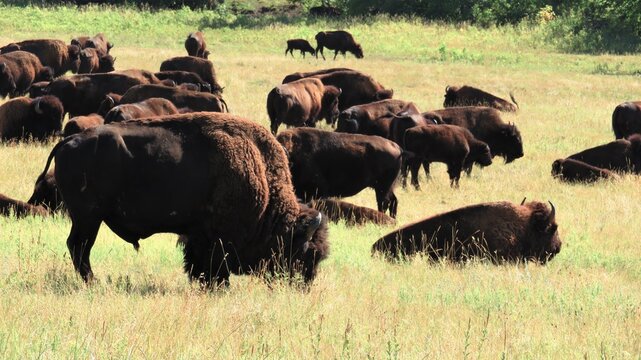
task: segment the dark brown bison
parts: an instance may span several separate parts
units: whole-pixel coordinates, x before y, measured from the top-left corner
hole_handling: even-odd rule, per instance
[[[396,223],[395,219],[379,211],[365,207],[359,206],[343,201],[332,199],[322,199],[318,200],[312,200],[308,205],[308,206],[317,210],[327,216],[328,220],[334,222],[345,221],[347,226],[363,225],[367,223],[372,223],[382,225],[393,225]]]
[[[34,82],[47,81],[52,80],[53,73],[50,67],[43,67],[39,60],[34,54],[23,51],[16,51],[9,53],[0,55],[0,96],[4,97],[8,96],[12,98],[26,94]]]
[[[309,9],[309,14],[313,16],[322,17],[339,17],[343,14],[342,13],[341,9],[331,6],[314,6]]]
[[[418,172],[422,163],[441,162],[446,164],[451,186],[458,186],[461,172],[466,165],[478,163],[482,166],[489,166],[492,162],[490,150],[487,144],[476,139],[467,129],[452,125],[440,125],[436,126],[419,126],[406,130],[404,138],[405,151],[409,153],[408,163],[412,176],[411,183],[419,190]],[[426,172],[430,171],[428,166]]]
[[[169,100],[179,109],[187,108],[193,111],[224,112],[229,112],[226,102],[221,96],[209,93],[184,90],[176,87],[169,87],[161,85],[143,85],[132,87],[120,100],[120,104],[128,104],[140,102],[150,98],[161,98]]]
[[[518,109],[518,105],[512,93],[509,94],[513,103],[477,88],[469,86],[464,86],[460,87],[454,86],[447,86],[445,96],[444,107],[477,106],[486,106],[494,108],[504,112],[516,112]]]
[[[318,32],[315,37],[317,43],[316,56],[317,58],[319,51],[324,60],[323,48],[327,48],[335,51],[334,61],[339,52],[345,57],[346,52],[350,52],[356,56],[356,58],[360,59],[364,57],[362,48],[360,44],[356,43],[353,37],[349,32],[343,31],[329,31],[325,32]]]
[[[550,208],[543,203],[534,201],[519,205],[509,202],[484,203],[465,207],[441,214],[410,224],[387,235],[375,242],[371,251],[383,253],[388,259],[401,258],[413,255],[420,252],[435,260],[445,258],[459,262],[475,257],[488,258],[496,262],[530,260],[545,263],[559,253],[562,243],[558,234],[554,205],[550,204]]]
[[[4,141],[11,140],[25,140],[31,138],[38,140],[43,140],[59,132],[62,126],[64,110],[60,101],[56,98],[52,96],[44,96],[33,99],[23,97],[10,100],[0,106],[0,139]]]
[[[63,201],[57,186],[54,174],[54,169],[50,169],[44,176],[39,176],[35,184],[33,193],[28,201],[29,204],[37,206],[41,206],[51,212],[59,211],[63,211],[65,210]]]
[[[70,117],[74,117],[99,112],[97,112],[108,93],[123,94],[132,87],[137,85],[150,83],[141,72],[140,76],[132,76],[120,73],[111,72],[113,73],[75,75],[63,78],[58,78],[53,81],[44,89],[45,93],[58,97],[64,106]]]
[[[56,145],[49,156],[43,177],[55,155],[55,179],[72,221],[71,232],[66,242],[75,268],[87,282],[94,277],[90,263],[90,254],[102,221],[122,239],[139,248],[139,241],[156,233],[168,232],[188,236],[184,250],[185,269],[191,279],[198,279],[207,284],[227,284],[230,274],[265,273],[301,274],[306,283],[312,281],[319,263],[328,253],[326,221],[318,211],[299,204],[294,193],[284,149],[265,128],[251,121],[227,114],[198,113],[163,117],[162,121],[135,120],[101,126],[66,138]]]
[[[163,80],[170,80],[174,81],[177,85],[186,84],[195,84],[199,86],[201,91],[211,92],[211,85],[207,82],[202,79],[198,74],[192,72],[186,71],[162,71],[160,72],[156,72],[155,75],[158,79]]]
[[[200,58],[207,59],[210,53],[206,48],[206,44],[203,32],[198,31],[189,34],[184,44],[186,50],[189,56],[199,57]]]
[[[179,112],[175,105],[169,100],[162,98],[150,98],[143,101],[135,103],[125,103],[114,107],[105,115],[105,123],[110,123],[149,117],[178,114]]]
[[[4,47],[0,48],[0,53],[4,54],[9,52],[21,50],[35,54],[38,58],[43,66],[50,67],[53,71],[55,77],[61,76],[69,71],[77,73],[80,63],[80,48],[75,45],[66,45],[63,41],[47,39],[39,39],[37,40],[26,40],[21,42],[10,44]]]
[[[220,94],[223,92],[223,88],[217,83],[214,67],[212,62],[208,60],[191,56],[184,56],[182,57],[176,57],[163,61],[160,67],[160,71],[189,71],[197,74],[206,82],[210,84],[211,92],[216,94]]]
[[[282,83],[283,84],[299,80],[303,78],[327,74],[335,72],[344,71],[359,72],[349,68],[329,68],[327,69],[323,69],[310,72],[298,72],[287,75],[283,80]]]
[[[317,74],[310,75],[304,77],[314,77],[320,79],[324,85],[334,86],[343,90],[339,100],[339,110],[343,111],[355,105],[365,104],[373,102],[393,98],[393,90],[386,89],[371,77],[357,71],[329,71],[334,69],[318,71]],[[283,81],[283,83],[289,82],[302,73],[288,75]]]
[[[114,93],[108,93],[105,97],[103,101],[101,103],[98,109],[97,114],[103,117],[114,107],[117,105],[119,105],[122,97],[122,95]]]
[[[316,122],[323,117],[328,124],[332,124],[335,120],[339,113],[338,106],[338,98],[342,91],[332,86],[325,86],[320,80],[313,78],[306,78],[290,83],[277,86],[269,92],[267,99],[267,110],[270,120],[272,133],[276,134],[281,123],[294,127],[307,126],[314,127]]]
[[[96,113],[85,116],[78,116],[70,119],[65,125],[63,131],[63,138],[83,131],[87,129],[99,126],[104,124],[104,118]]]
[[[106,37],[101,32],[93,37],[85,36],[78,37],[71,40],[71,45],[76,45],[81,49],[92,48],[97,50],[99,57],[103,57],[107,55],[110,51],[113,46],[113,44],[107,41]]]
[[[552,176],[561,180],[569,182],[594,182],[603,179],[615,179],[619,176],[609,170],[598,168],[580,161],[569,159],[558,159],[552,163]]]
[[[404,139],[405,131],[416,126],[428,126],[442,124],[442,120],[439,115],[430,112],[418,113],[418,109],[415,109],[415,113],[404,112],[402,111],[396,114],[390,112],[387,117],[391,118],[389,125],[389,133],[388,138],[398,144],[403,149],[405,149]]]
[[[515,125],[504,123],[498,110],[488,107],[477,107],[469,106],[467,107],[455,107],[437,110],[432,111],[441,117],[444,123],[452,125],[457,125],[466,128],[478,139],[488,144],[493,156],[502,156],[507,164],[517,159],[523,157],[523,144],[520,132]]]
[[[353,196],[366,188],[374,188],[379,212],[388,212],[392,217],[396,217],[398,202],[394,192],[395,181],[400,172],[402,151],[398,145],[381,137],[331,132],[308,128],[297,128],[281,132],[277,138],[288,153],[290,168],[296,194],[305,201],[316,198]]]
[[[101,57],[98,54],[97,50],[93,48],[85,48],[80,53],[80,65],[78,70],[78,74],[105,73],[110,72],[115,70],[114,66],[115,60],[112,56],[108,54]]]
[[[291,39],[287,41],[287,47],[285,52],[285,56],[289,52],[293,58],[293,50],[299,50],[305,59],[305,52],[309,52],[312,56],[315,55],[315,50],[307,40],[301,39]]]
[[[568,157],[568,159],[578,160],[598,168],[623,172],[632,172],[636,174],[641,174],[641,135],[636,134],[630,136],[626,139],[621,139],[602,145],[587,149],[583,151]]]
[[[394,114],[405,113],[410,115],[421,113],[414,103],[395,99],[388,99],[366,104],[353,106],[341,112],[339,116],[336,132],[357,133],[367,135],[375,135],[387,138],[390,138],[390,127]]]
[[[612,115],[612,126],[616,139],[621,139],[633,134],[637,134],[641,133],[641,101],[636,101],[632,102],[625,102],[616,106],[616,107]]]
[[[15,215],[18,219],[27,216],[47,216],[48,214],[47,210],[40,206],[36,206],[26,203],[22,201],[13,199],[6,196],[0,193],[0,215],[4,216],[8,216]]]

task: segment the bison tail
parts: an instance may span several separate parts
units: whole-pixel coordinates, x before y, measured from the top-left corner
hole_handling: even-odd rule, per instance
[[[46,163],[44,170],[37,178],[37,182],[43,181],[49,169],[54,156],[55,156],[58,150],[64,145],[72,139],[73,139],[73,136],[69,136],[58,142],[51,151]]]
[[[513,102],[516,106],[518,110],[520,108],[518,103],[515,98],[512,92],[509,93],[512,103]]]

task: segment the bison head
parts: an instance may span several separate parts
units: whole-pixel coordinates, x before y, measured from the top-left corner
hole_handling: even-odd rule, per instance
[[[105,55],[99,59],[99,67],[98,72],[100,73],[104,73],[111,72],[115,70],[114,64],[116,59],[110,55]]]
[[[117,105],[119,104],[121,96],[116,94],[111,93],[106,95],[104,100],[101,103],[97,112],[97,114],[98,114],[104,117],[109,111]]]
[[[81,48],[79,46],[75,45],[67,45],[68,57],[68,62],[67,66],[68,70],[72,71],[72,73],[77,73],[79,69],[81,60],[80,57]]]
[[[524,156],[522,139],[519,131],[514,124],[508,124],[503,126],[499,133],[500,138],[497,142],[496,147],[493,151],[493,155],[499,155],[504,157],[506,163],[510,163],[515,160]]]
[[[36,115],[31,118],[30,130],[34,138],[41,140],[58,132],[62,129],[62,125],[64,112],[63,106],[59,99],[54,96],[43,96],[37,98],[32,101],[33,113]]]
[[[315,278],[318,264],[327,257],[329,249],[329,244],[327,240],[328,233],[327,220],[320,212],[303,204],[300,204],[300,212],[291,232],[291,244],[285,248],[290,253],[285,256],[288,265],[294,267],[290,270],[299,270],[307,284]]]
[[[377,91],[375,96],[377,101],[383,100],[390,99],[392,98],[394,93],[393,89],[382,89]]]
[[[50,81],[43,81],[41,82],[37,82],[31,85],[30,89],[29,90],[29,97],[34,98],[45,95],[45,88],[49,85]]]
[[[339,97],[342,93],[342,90],[333,86],[325,86],[325,91],[323,95],[322,102],[322,108],[324,113],[322,115],[326,120],[327,124],[334,125],[336,122],[340,113],[339,108]]]
[[[338,132],[353,133],[358,133],[359,127],[359,123],[357,119],[357,110],[350,108],[340,113],[336,131]]]
[[[445,94],[444,96],[445,98],[443,106],[445,107],[449,107],[456,106],[457,104],[457,93],[459,89],[458,87],[454,86],[447,86],[445,90]]]
[[[555,217],[555,206],[549,201],[550,209],[544,203],[538,202],[530,202],[523,205],[531,212],[529,231],[524,240],[523,247],[523,253],[524,257],[544,263],[551,259],[560,252],[562,243],[558,234],[558,227]]]
[[[0,96],[5,97],[10,94],[14,93],[17,87],[12,74],[9,67],[6,63],[0,63]]]
[[[563,164],[563,159],[558,159],[554,161],[552,165],[552,169],[551,173],[553,177],[558,177],[562,176]]]
[[[478,150],[479,150],[475,157],[475,162],[481,165],[482,166],[490,166],[492,163],[492,157],[490,149],[488,145],[487,144],[483,144]]]
[[[364,56],[362,48],[360,44],[355,44],[352,49],[352,53],[356,56],[356,58],[360,59],[364,58]]]
[[[28,202],[29,204],[36,205],[41,205],[52,211],[56,211],[62,207],[62,198],[58,190],[53,172],[53,168],[47,173],[39,176],[35,184],[33,193]]]
[[[44,93],[48,95],[52,95],[56,97],[61,101],[65,108],[72,104],[76,101],[76,88],[75,84],[72,80],[63,78],[58,78],[47,85],[43,90]]]

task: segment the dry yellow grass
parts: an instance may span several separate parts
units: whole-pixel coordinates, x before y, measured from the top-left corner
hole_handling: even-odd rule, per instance
[[[230,290],[205,294],[190,285],[181,270],[181,254],[172,235],[156,235],[142,242],[139,254],[103,226],[93,251],[92,262],[99,283],[87,288],[75,275],[64,243],[71,224],[65,217],[14,219],[0,217],[0,358],[357,358],[639,358],[641,351],[641,242],[639,238],[641,206],[641,180],[635,175],[591,185],[567,185],[550,178],[550,165],[555,159],[613,139],[610,127],[611,111],[617,103],[638,97],[639,77],[591,75],[581,63],[607,61],[637,64],[635,57],[584,57],[523,48],[524,64],[480,63],[461,61],[418,61],[411,56],[396,58],[377,50],[395,47],[394,39],[374,26],[357,28],[365,38],[365,60],[316,61],[282,56],[281,35],[297,32],[293,26],[238,31],[236,42],[216,40],[230,36],[227,30],[204,29],[213,46],[213,59],[231,111],[267,126],[265,96],[287,73],[340,65],[366,71],[395,92],[395,97],[415,101],[422,110],[440,109],[446,84],[473,84],[503,96],[513,91],[522,108],[517,115],[504,115],[521,129],[526,156],[509,165],[497,163],[462,180],[460,189],[450,189],[444,166],[435,165],[431,182],[423,182],[423,192],[398,189],[400,225],[471,203],[504,200],[519,202],[523,198],[554,201],[563,245],[561,253],[545,267],[528,264],[497,266],[481,262],[464,265],[432,264],[422,259],[396,265],[370,257],[370,244],[393,228],[330,226],[332,251],[308,294],[278,283],[271,289],[256,277],[232,277]],[[26,200],[53,143],[45,144],[0,145],[0,192]],[[514,47],[503,49],[488,35],[470,34],[475,42],[463,43],[455,28],[410,26],[417,32],[406,34],[411,44],[424,42],[427,49],[439,44],[434,33],[453,38],[448,47],[466,47],[477,53],[513,57]],[[119,69],[134,68],[157,69],[163,59],[184,53],[179,42],[172,39],[168,47],[142,48],[121,41],[113,50]],[[349,200],[375,208],[374,192],[367,190]],[[2,34],[2,42],[21,37],[17,34]],[[271,39],[260,47],[253,43],[254,38]],[[382,23],[379,28],[394,29],[394,23]],[[67,39],[76,34],[59,34]]]

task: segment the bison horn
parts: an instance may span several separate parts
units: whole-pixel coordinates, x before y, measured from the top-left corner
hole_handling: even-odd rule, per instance
[[[555,219],[555,207],[551,201],[548,201],[551,207],[550,219]]]
[[[450,88],[449,84],[448,87],[447,85],[445,90],[447,94],[448,91],[449,93]]]
[[[40,107],[40,104],[41,98],[40,98],[36,100],[35,107],[35,112],[38,114],[42,115],[43,113],[43,112]]]
[[[524,197],[520,205],[524,205],[525,202],[527,198],[528,197]]]
[[[313,219],[309,226],[307,230],[307,235],[308,239],[311,239],[313,235],[320,226],[322,222],[322,213],[319,212],[317,216]]]
[[[342,89],[340,88],[338,88],[338,95],[340,96],[342,93]]]

